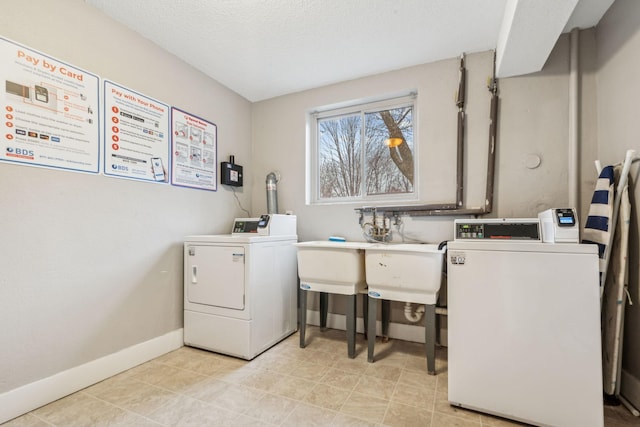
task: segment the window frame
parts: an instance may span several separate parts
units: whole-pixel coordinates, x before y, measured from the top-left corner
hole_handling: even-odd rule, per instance
[[[417,91],[410,91],[399,94],[319,107],[307,113],[306,146],[306,205],[366,204],[371,202],[396,204],[401,203],[410,203],[419,200],[419,171],[417,111]],[[320,198],[320,191],[319,163],[320,159],[318,129],[318,121],[324,119],[337,118],[342,116],[358,114],[364,119],[364,114],[408,106],[412,107],[413,147],[412,146],[414,174],[413,193],[390,193],[379,195],[366,195],[366,145],[363,134],[361,148],[362,162],[362,195],[353,197],[327,198]],[[364,121],[362,131],[364,135]]]

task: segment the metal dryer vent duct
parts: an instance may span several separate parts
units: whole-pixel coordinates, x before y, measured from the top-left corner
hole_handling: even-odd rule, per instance
[[[278,214],[277,189],[278,175],[274,172],[270,172],[266,178],[266,185],[267,207],[267,214]]]

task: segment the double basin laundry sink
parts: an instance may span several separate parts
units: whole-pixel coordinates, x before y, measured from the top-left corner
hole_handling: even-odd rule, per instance
[[[442,271],[445,250],[434,244],[392,244],[357,242],[312,241],[298,243],[298,272],[300,280],[301,297],[300,302],[300,346],[305,347],[306,301],[306,291],[321,292],[320,306],[321,328],[326,326],[327,293],[347,295],[349,299],[346,313],[348,350],[349,357],[355,357],[355,343],[356,295],[366,291],[368,296],[368,304],[364,304],[368,313],[363,316],[365,320],[365,329],[368,333],[368,361],[373,363],[376,323],[377,300],[383,300],[383,311],[382,315],[383,335],[388,322],[388,300],[425,304],[425,342],[428,373],[435,374],[435,306],[441,285]]]
[[[311,241],[298,243],[298,272],[302,289],[343,294],[352,294],[362,292],[368,287],[369,295],[377,298],[400,301],[407,301],[425,304],[435,304],[441,284],[441,275],[445,249],[439,249],[437,244],[391,244],[355,242]]]

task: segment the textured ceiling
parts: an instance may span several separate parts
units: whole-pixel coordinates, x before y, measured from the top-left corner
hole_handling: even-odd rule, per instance
[[[502,76],[530,73],[541,69],[561,31],[575,27],[587,28],[596,24],[614,0],[85,0],[116,20],[253,102],[329,84],[452,57],[467,53],[496,49],[498,53],[498,74]]]

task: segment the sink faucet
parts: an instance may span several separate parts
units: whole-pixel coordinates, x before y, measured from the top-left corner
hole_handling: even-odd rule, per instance
[[[364,223],[364,215],[362,210],[361,212],[359,221],[365,237],[370,241],[383,242],[387,242],[391,240],[391,234],[389,220],[385,213],[378,215],[375,208],[371,208],[372,218],[371,222]]]

